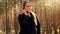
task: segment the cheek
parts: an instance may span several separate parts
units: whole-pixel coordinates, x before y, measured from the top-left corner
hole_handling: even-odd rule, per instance
[[[31,7],[27,8],[30,10],[33,8]]]
[[[28,8],[29,7],[25,7],[26,11]]]

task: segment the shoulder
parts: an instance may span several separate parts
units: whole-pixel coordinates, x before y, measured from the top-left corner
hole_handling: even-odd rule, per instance
[[[36,14],[34,12],[30,12],[35,16]]]
[[[32,13],[34,17],[38,17],[37,16],[34,12],[30,12]]]
[[[33,12],[31,12],[36,19],[38,19],[38,16]]]
[[[23,18],[23,14],[19,14],[18,17],[19,18]]]

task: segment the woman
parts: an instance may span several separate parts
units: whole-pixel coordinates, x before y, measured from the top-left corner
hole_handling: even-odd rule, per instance
[[[18,19],[20,26],[20,33],[18,34],[40,34],[40,25],[36,15],[32,12],[32,8],[31,3],[30,1],[25,1],[23,5],[23,13],[18,15]]]

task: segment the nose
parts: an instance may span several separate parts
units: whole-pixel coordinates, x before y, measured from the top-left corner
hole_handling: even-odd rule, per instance
[[[31,9],[33,7],[29,6],[28,8]]]

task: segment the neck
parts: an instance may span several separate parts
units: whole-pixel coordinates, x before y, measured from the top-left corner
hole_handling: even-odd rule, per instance
[[[29,17],[30,15],[31,17],[30,12],[27,13]]]

